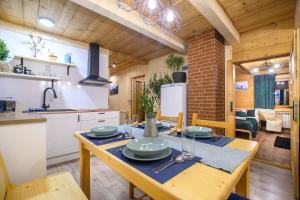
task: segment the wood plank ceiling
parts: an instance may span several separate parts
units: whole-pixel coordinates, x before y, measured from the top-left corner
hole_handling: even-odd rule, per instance
[[[94,12],[82,7],[67,0],[0,0],[0,19],[13,23],[38,29],[47,32],[52,33],[72,39],[87,43],[94,42],[98,42],[101,46],[114,52],[110,57],[110,66],[114,61],[120,70],[125,68],[167,54],[173,50],[147,37]],[[271,25],[283,20],[290,20],[294,17],[295,0],[218,0],[240,33],[245,33],[258,28]],[[211,24],[190,4],[188,0],[174,0],[179,14],[182,18],[182,28],[176,35],[186,40],[193,36],[196,32],[208,30],[213,28]],[[41,26],[37,21],[40,16],[46,16],[52,19],[56,22],[56,27],[51,29]],[[167,6],[169,0],[163,0]]]
[[[107,18],[67,0],[0,0],[0,17],[2,20],[17,24],[32,27],[47,32],[52,33],[72,39],[87,43],[94,42],[100,43],[102,47],[119,53],[113,53],[110,57],[110,67],[114,61],[117,65],[119,70],[120,69],[140,63],[135,61],[135,58],[145,61],[167,54],[173,50],[145,36],[115,22]],[[183,22],[181,31],[176,34],[183,39],[189,38],[194,33],[201,30],[207,30],[212,28],[205,18],[199,14],[197,10],[186,1],[179,0],[176,4],[178,11],[182,17]],[[55,28],[47,28],[39,24],[37,20],[40,16],[45,16],[53,19],[56,23]]]

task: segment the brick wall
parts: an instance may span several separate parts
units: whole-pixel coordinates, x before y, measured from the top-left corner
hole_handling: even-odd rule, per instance
[[[224,38],[215,30],[206,31],[198,33],[192,38],[188,40],[188,63],[189,67],[188,78],[189,81],[188,86],[188,121],[191,122],[192,113],[198,113],[200,118],[209,120],[224,121],[225,119],[225,59],[224,54],[225,50],[224,45]]]

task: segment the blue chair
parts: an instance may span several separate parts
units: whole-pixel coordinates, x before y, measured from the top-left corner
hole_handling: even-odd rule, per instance
[[[228,199],[229,200],[250,200],[246,198],[238,195],[234,193],[231,193],[231,194]]]

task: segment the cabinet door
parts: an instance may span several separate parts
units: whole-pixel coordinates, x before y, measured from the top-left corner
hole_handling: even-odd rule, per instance
[[[78,114],[72,114],[74,113],[70,114],[62,114],[44,115],[47,119],[46,144],[47,154],[47,158],[52,158],[58,156],[60,156],[72,153],[77,152],[79,151],[78,142],[74,137],[74,132],[79,130],[80,128],[78,120]]]

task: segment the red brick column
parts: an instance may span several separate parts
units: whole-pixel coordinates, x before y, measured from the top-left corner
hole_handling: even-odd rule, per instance
[[[225,119],[225,59],[224,52],[225,54],[224,40],[223,36],[215,30],[211,30],[196,34],[194,37],[188,40],[188,64],[189,68],[188,75],[188,121],[191,122],[192,113],[198,113],[200,118],[209,120],[224,121]]]

